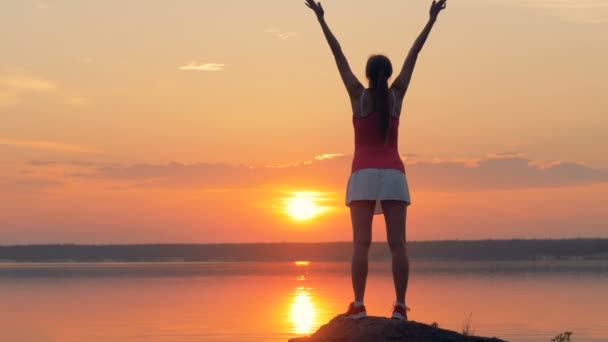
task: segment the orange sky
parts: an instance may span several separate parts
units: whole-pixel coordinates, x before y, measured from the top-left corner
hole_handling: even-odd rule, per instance
[[[0,243],[81,242],[109,243],[136,242],[317,241],[350,239],[350,224],[343,198],[354,146],[348,100],[332,58],[312,13],[299,1],[182,1],[175,3],[142,0],[90,2],[70,1],[14,1],[4,6],[0,18],[0,40],[3,46],[0,74]],[[408,239],[608,236],[608,213],[603,206],[608,198],[608,99],[605,95],[608,81],[608,7],[600,0],[582,3],[557,0],[459,0],[448,4],[422,53],[404,105],[399,148],[406,162],[413,201],[408,218]],[[324,2],[327,20],[339,39],[356,75],[364,82],[363,68],[368,54],[387,53],[397,69],[426,19],[428,2],[378,1]],[[294,191],[317,191],[326,210],[311,221],[297,222],[285,214],[285,200]],[[376,217],[375,239],[384,238],[381,217]]]

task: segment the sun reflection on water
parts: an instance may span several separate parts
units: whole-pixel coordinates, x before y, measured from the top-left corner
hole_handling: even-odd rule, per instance
[[[294,327],[294,333],[299,334],[307,334],[312,332],[317,318],[317,310],[311,294],[311,288],[301,285],[295,288],[293,295],[293,299],[290,316]],[[306,281],[306,274],[310,265],[310,261],[301,260],[294,262],[297,272],[296,280],[301,283]]]
[[[294,264],[296,267],[297,273],[296,280],[301,281],[307,280],[306,279],[306,275],[308,271],[310,265],[310,261],[295,261]]]
[[[294,300],[291,307],[291,318],[294,325],[296,335],[297,334],[306,334],[311,333],[316,317],[316,310],[310,294],[310,288],[301,287],[297,287],[295,293]]]

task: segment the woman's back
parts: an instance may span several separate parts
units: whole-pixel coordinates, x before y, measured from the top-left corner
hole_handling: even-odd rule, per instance
[[[397,105],[396,98],[393,91],[389,103],[389,111],[390,119],[386,139],[381,129],[381,124],[382,118],[381,114],[375,111],[367,112],[365,97],[368,89],[364,89],[362,93],[360,104],[360,113],[365,115],[357,116],[353,116],[353,124],[355,136],[355,153],[352,166],[352,172],[367,168],[382,168],[395,169],[405,173],[404,166],[398,151],[398,137],[399,119],[396,109]]]

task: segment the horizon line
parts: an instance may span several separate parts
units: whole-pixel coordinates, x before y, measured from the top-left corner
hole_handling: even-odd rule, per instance
[[[0,248],[13,247],[57,246],[149,246],[153,245],[158,246],[182,246],[205,245],[256,245],[289,244],[298,244],[302,245],[309,244],[325,244],[348,243],[352,243],[352,241],[341,240],[343,241],[325,241],[307,242],[297,241],[263,242],[198,242],[192,243],[178,242],[122,243],[74,243],[70,242],[21,244],[10,244],[8,245],[0,244]],[[411,240],[405,242],[407,243],[451,242],[480,242],[495,241],[499,242],[512,241],[555,241],[578,240],[608,240],[608,237],[579,237],[557,238],[507,238],[495,239],[491,238],[483,239],[468,239],[464,240],[456,239],[434,240]],[[372,241],[372,244],[377,243],[387,243],[383,240],[381,241]]]

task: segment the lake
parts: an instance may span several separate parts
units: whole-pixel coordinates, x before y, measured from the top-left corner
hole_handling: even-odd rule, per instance
[[[294,262],[109,263],[0,263],[0,341],[11,341],[282,341],[311,333],[334,316],[344,311],[352,298],[349,263],[304,261]],[[474,335],[495,336],[512,341],[548,341],[560,332],[573,331],[573,342],[608,341],[608,261],[464,262],[413,261],[407,300],[411,308],[410,319],[427,323],[437,322],[441,328],[460,331],[468,320]],[[388,263],[371,263],[365,301],[369,315],[390,316],[394,295],[390,267]]]

